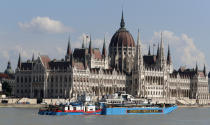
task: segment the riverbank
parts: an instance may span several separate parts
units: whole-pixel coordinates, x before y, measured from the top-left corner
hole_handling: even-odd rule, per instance
[[[45,105],[37,104],[1,104],[0,102],[0,108],[9,108],[7,107],[12,108],[38,108],[45,107]]]
[[[206,108],[210,107],[210,105],[178,105],[179,108],[197,108],[200,107],[198,108],[202,107]]]

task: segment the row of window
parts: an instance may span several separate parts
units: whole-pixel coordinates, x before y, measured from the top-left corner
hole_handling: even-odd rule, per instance
[[[66,82],[65,84],[60,83],[52,84],[51,82],[50,87],[55,87],[53,86],[58,87],[58,84],[61,88],[62,86],[67,87],[67,86]]]
[[[20,86],[18,83],[16,87],[31,87],[31,85],[29,84],[24,84],[26,85],[21,84]]]
[[[18,83],[29,83],[33,80],[33,82],[44,82],[44,76],[42,75],[38,75],[40,76],[33,76],[33,79],[32,78],[31,76],[23,76],[19,77],[21,76],[17,76],[16,81]],[[67,77],[68,76],[59,76],[61,77],[55,76],[56,77],[52,76],[50,77],[48,77],[47,81],[50,82],[70,82],[71,80],[71,76]]]
[[[61,77],[55,76],[56,77],[52,76],[50,77],[48,77],[47,81],[50,82],[71,82],[71,76],[67,77],[69,76],[59,76]]]
[[[163,93],[164,92],[156,91],[147,91],[147,94],[150,95],[162,95]]]
[[[56,95],[58,93],[63,94],[61,93],[66,93],[66,95],[69,91],[64,90],[63,92],[63,89],[48,89],[47,92],[53,94],[55,91]],[[24,94],[29,93],[32,91],[25,89],[18,89],[15,91],[19,94],[20,92],[21,94],[26,93]]]
[[[19,94],[20,92],[21,94],[26,93],[30,93],[32,91],[25,89],[18,89],[15,91]]]

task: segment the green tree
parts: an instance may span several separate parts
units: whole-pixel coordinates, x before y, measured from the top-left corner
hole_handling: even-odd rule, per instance
[[[4,94],[6,94],[6,96],[11,96],[12,91],[12,87],[10,86],[8,82],[4,81],[2,84],[2,89]]]

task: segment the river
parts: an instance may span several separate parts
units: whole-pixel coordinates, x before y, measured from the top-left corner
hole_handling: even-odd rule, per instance
[[[127,116],[41,116],[37,114],[38,110],[39,109],[23,108],[0,108],[0,125],[209,125],[210,123],[210,108],[180,108],[173,112],[169,114],[165,115],[137,115],[131,116],[133,115]]]

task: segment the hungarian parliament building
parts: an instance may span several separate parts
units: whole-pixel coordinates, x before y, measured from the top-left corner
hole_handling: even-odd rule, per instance
[[[121,19],[120,27],[111,38],[108,49],[106,48],[105,39],[104,41],[102,49],[92,47],[92,41],[90,36],[89,46],[86,47],[84,41],[81,48],[76,48],[71,51],[71,43],[69,39],[65,58],[60,60],[51,59],[46,55],[40,55],[35,59],[33,55],[31,59],[23,62],[20,53],[17,67],[15,71],[15,80],[14,95],[17,97],[40,98],[75,98],[80,95],[85,94],[89,94],[97,98],[101,98],[119,91],[126,91],[126,93],[131,94],[135,97],[145,98],[159,100],[184,100],[188,101],[193,100],[200,104],[206,104],[209,98],[208,79],[205,66],[201,71],[196,64],[194,69],[189,69],[182,67],[176,70],[173,67],[172,59],[169,46],[168,48],[167,56],[164,51],[164,41],[161,33],[160,40],[157,49],[157,53],[151,54],[149,47],[148,54],[142,54],[142,45],[139,30],[136,42],[130,32],[126,29],[123,14]]]

